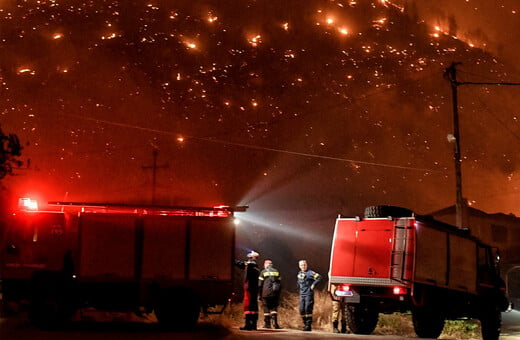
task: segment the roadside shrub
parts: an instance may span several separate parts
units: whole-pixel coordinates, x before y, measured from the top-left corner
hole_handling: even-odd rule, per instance
[[[392,335],[410,338],[417,338],[412,323],[412,318],[410,313],[394,313],[389,315],[383,314],[379,314],[379,321],[374,333],[376,335]],[[283,292],[278,313],[278,318],[280,326],[287,329],[301,329],[303,324],[299,311],[299,294],[290,292]],[[460,340],[481,339],[479,322],[475,320],[447,320],[442,334],[440,339]],[[332,305],[330,297],[327,291],[316,291],[313,315],[313,329],[328,332],[332,331],[331,317],[332,309]],[[234,301],[227,307],[223,315],[216,317],[212,316],[210,320],[228,328],[237,328],[243,325],[244,319],[242,305],[241,301]],[[263,327],[263,313],[261,303],[259,305],[259,313],[258,328]]]
[[[445,339],[481,339],[481,332],[480,325],[479,321],[475,320],[446,320],[444,330],[441,337]]]
[[[411,319],[411,315],[408,314],[398,313],[388,315],[382,314],[379,315],[379,321],[374,333],[380,335],[396,335],[406,337],[416,337],[416,336]]]

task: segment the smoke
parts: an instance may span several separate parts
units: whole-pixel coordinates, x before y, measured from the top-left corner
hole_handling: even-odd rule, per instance
[[[399,0],[394,1],[403,5],[407,4],[408,14],[420,21],[424,21],[431,25],[439,26],[441,30],[464,41],[469,42],[499,58],[512,67],[516,67],[519,50],[518,42],[519,34],[517,28],[520,23],[520,14],[517,7],[518,3],[514,0],[505,0],[498,2],[493,2],[481,0],[459,1],[442,0],[433,2],[429,1],[410,1]]]
[[[453,150],[445,137],[452,132],[451,92],[442,72],[454,61],[462,61],[460,79],[509,80],[515,73],[507,64],[507,52],[499,46],[513,40],[516,34],[503,28],[513,28],[512,1],[495,11],[473,1],[460,4],[446,1],[438,3],[411,2],[400,8],[362,1],[353,6],[318,0],[301,5],[300,1],[208,2],[195,6],[188,0],[151,8],[134,1],[109,8],[103,3],[92,4],[75,12],[52,8],[47,12],[37,11],[28,4],[13,8],[13,22],[1,21],[7,56],[1,60],[4,129],[17,133],[31,145],[24,150],[35,168],[12,180],[19,187],[41,187],[60,199],[66,192],[70,200],[151,201],[152,185],[152,150],[157,147],[159,152],[155,192],[159,201],[166,204],[231,204],[255,202],[260,197],[268,210],[289,212],[280,218],[297,220],[290,224],[310,228],[339,214],[361,214],[365,206],[377,204],[403,205],[424,214],[454,203]],[[460,87],[461,144],[463,157],[464,193],[478,208],[517,212],[517,208],[509,199],[497,200],[488,188],[506,191],[517,171],[516,94],[485,88]],[[313,211],[312,222],[302,217],[301,211]],[[489,179],[485,189],[478,185],[481,176]],[[179,134],[186,137],[182,145],[175,140]],[[434,25],[440,26],[441,34],[436,38]],[[19,67],[31,70],[18,74]],[[30,27],[46,27],[34,32]],[[19,39],[20,29],[27,33]]]

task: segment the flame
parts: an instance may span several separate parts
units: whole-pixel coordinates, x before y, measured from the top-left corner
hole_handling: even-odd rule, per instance
[[[193,50],[198,48],[198,46],[196,42],[190,39],[185,39],[184,41],[183,39],[183,43],[188,49],[192,49]]]
[[[262,36],[258,34],[248,39],[248,41],[253,47],[257,47],[261,42],[262,44]]]
[[[108,40],[113,39],[117,37],[116,33],[108,33],[110,34],[101,37],[102,40]]]
[[[218,19],[219,18],[211,13],[208,13],[207,21],[210,23],[213,23],[217,21]]]
[[[22,74],[26,74],[35,75],[35,70],[32,69],[27,67],[21,67],[17,69],[17,74],[21,75]]]

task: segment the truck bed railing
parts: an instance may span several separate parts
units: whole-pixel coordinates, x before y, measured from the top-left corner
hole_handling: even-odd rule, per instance
[[[82,212],[101,213],[122,213],[133,214],[156,215],[181,216],[214,217],[227,217],[233,215],[234,212],[243,212],[247,210],[248,206],[239,206],[235,207],[225,206],[208,207],[188,206],[147,205],[126,204],[116,203],[82,202],[51,201],[47,204],[52,207],[57,207],[63,210],[68,208]]]

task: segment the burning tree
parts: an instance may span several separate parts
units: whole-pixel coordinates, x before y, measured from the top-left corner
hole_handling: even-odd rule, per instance
[[[13,165],[18,167],[22,165],[22,161],[17,158],[21,155],[21,150],[23,149],[20,144],[18,137],[14,134],[5,135],[0,127],[0,179],[2,179],[7,175],[12,174]]]

